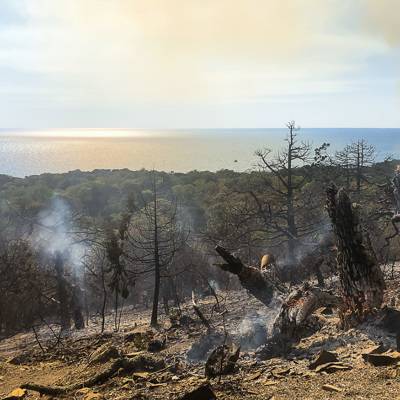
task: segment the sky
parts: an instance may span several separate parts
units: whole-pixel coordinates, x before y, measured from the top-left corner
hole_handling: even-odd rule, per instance
[[[289,120],[295,120],[303,127],[400,127],[400,0],[0,0],[0,127],[32,129],[61,128],[139,128],[143,129],[206,128],[244,128],[281,127]]]

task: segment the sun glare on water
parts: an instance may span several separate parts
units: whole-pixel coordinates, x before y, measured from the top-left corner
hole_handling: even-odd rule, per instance
[[[54,138],[113,138],[136,137],[168,136],[168,132],[132,129],[120,129],[88,128],[86,129],[57,129],[35,130],[23,130],[15,132],[15,136],[43,137]]]

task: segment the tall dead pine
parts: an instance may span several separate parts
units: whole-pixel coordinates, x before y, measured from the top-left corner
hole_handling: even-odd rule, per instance
[[[363,241],[363,237],[357,210],[352,204],[347,192],[342,188],[338,190],[333,184],[327,190],[327,208],[334,230],[337,248],[337,262],[339,277],[342,288],[343,301],[342,316],[342,322],[345,327],[361,321],[375,309],[379,309],[382,303],[384,290],[385,286],[382,272],[372,252],[368,250]]]

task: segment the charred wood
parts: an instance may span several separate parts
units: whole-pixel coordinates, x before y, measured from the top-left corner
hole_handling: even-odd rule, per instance
[[[195,296],[193,290],[192,293],[192,305],[194,310],[196,314],[199,318],[203,324],[207,329],[207,330],[209,333],[212,329],[211,325],[207,318],[204,315],[198,306],[195,300]]]
[[[327,189],[327,208],[334,230],[337,248],[337,264],[343,297],[343,303],[341,309],[341,319],[344,326],[348,326],[363,321],[365,317],[381,307],[385,285],[382,272],[374,255],[365,245],[357,209],[353,206],[349,197],[343,188],[339,190],[333,185]]]
[[[222,257],[225,262],[226,263],[217,265],[222,269],[238,276],[242,286],[250,292],[257,299],[267,306],[269,305],[273,297],[274,292],[276,288],[272,281],[269,279],[267,274],[258,268],[244,265],[241,260],[230,253],[224,248],[220,246],[216,246],[215,251]]]

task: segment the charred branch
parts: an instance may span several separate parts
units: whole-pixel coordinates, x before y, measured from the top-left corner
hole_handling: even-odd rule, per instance
[[[218,254],[222,257],[225,262],[224,264],[217,264],[220,268],[233,274],[237,275],[243,287],[247,289],[251,294],[264,304],[268,306],[272,299],[275,288],[271,280],[268,279],[267,274],[254,267],[244,265],[241,260],[230,253],[224,248],[220,246],[216,246],[215,249]]]

